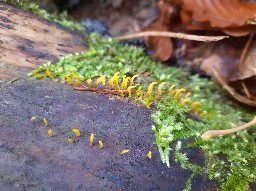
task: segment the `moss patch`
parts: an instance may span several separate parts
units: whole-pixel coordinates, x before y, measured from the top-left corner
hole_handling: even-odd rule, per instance
[[[83,26],[79,23],[75,21],[67,15],[67,12],[65,11],[61,13],[49,13],[45,10],[40,8],[39,5],[28,0],[5,0],[3,1],[13,6],[16,6],[21,8],[24,10],[30,11],[37,15],[41,16],[42,17],[47,20],[55,22],[63,26],[76,31],[82,32],[85,30]]]
[[[175,84],[177,88],[183,87],[192,93],[191,98],[193,102],[202,102],[199,120],[193,120],[193,118],[199,118],[190,114],[190,108],[186,106],[181,106],[179,101],[169,96],[165,96],[159,101],[155,103],[155,111],[152,117],[155,124],[152,128],[156,135],[156,141],[162,160],[169,165],[169,156],[174,154],[174,160],[180,164],[184,169],[190,169],[193,173],[187,184],[186,190],[191,189],[191,180],[197,174],[204,174],[210,178],[221,182],[221,190],[248,190],[250,182],[256,182],[256,149],[255,142],[256,132],[254,127],[237,133],[230,136],[219,137],[206,142],[201,141],[201,134],[210,129],[227,129],[239,125],[252,119],[256,112],[237,106],[232,106],[233,102],[229,100],[223,94],[212,82],[196,75],[191,76],[186,72],[177,68],[163,65],[146,56],[143,49],[133,46],[118,43],[112,40],[104,40],[97,36],[93,35],[88,40],[90,44],[90,48],[88,52],[74,55],[68,55],[62,58],[57,64],[48,63],[30,74],[38,78],[43,78],[47,77],[65,79],[70,76],[77,75],[79,80],[83,82],[91,78],[95,78],[104,75],[111,78],[117,70],[122,75],[130,76],[136,74],[140,75],[137,81],[145,86],[149,85],[149,82],[155,81],[159,83],[165,81],[169,85]],[[205,166],[200,166],[190,161],[186,154],[186,149],[192,147],[197,147],[203,150],[206,161]],[[172,145],[177,145],[172,152]]]

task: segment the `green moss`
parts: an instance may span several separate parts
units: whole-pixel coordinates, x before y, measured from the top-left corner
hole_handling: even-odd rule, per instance
[[[65,11],[61,13],[48,13],[46,10],[39,8],[39,5],[28,0],[5,0],[3,1],[13,6],[17,6],[20,7],[25,10],[33,12],[33,13],[42,17],[46,19],[47,20],[55,22],[63,26],[77,31],[82,32],[84,31],[84,27],[79,23],[75,21],[67,15],[67,12]]]
[[[93,34],[88,40],[90,47],[88,51],[82,54],[68,55],[64,57],[56,64],[49,63],[31,73],[38,78],[47,77],[46,71],[49,70],[53,76],[63,79],[75,72],[82,81],[103,75],[108,77],[113,76],[116,71],[119,71],[121,75],[129,75],[140,74],[139,82],[146,85],[153,81],[161,82],[166,81],[168,85],[174,84],[178,87],[185,87],[191,92],[193,101],[198,101],[203,102],[201,105],[202,113],[199,121],[193,120],[193,115],[190,115],[189,107],[180,105],[176,99],[166,96],[155,104],[155,112],[151,115],[154,122],[153,130],[156,136],[156,144],[159,150],[161,159],[170,167],[170,154],[175,156],[175,161],[180,164],[182,168],[192,170],[192,175],[186,186],[186,190],[190,189],[192,178],[198,174],[203,174],[211,179],[217,180],[221,185],[221,190],[247,190],[250,182],[256,182],[256,153],[255,138],[256,133],[255,128],[251,128],[232,135],[216,138],[206,142],[201,141],[201,134],[210,129],[227,129],[239,125],[252,119],[256,113],[255,110],[250,110],[237,106],[232,106],[233,102],[223,94],[216,85],[207,79],[201,78],[197,75],[191,76],[185,71],[169,66],[165,66],[157,62],[145,55],[142,48],[121,44],[111,40],[104,40]],[[207,164],[199,166],[190,162],[185,150],[192,147],[202,148]],[[171,146],[176,143],[176,149],[172,151]],[[187,143],[189,139],[191,144]]]

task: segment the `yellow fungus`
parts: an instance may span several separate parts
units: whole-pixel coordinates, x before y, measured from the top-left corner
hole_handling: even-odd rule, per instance
[[[114,81],[114,88],[115,90],[119,90],[120,89],[119,84],[119,72],[116,72],[113,77],[114,79],[113,83]]]
[[[48,132],[48,136],[51,137],[53,136],[52,131],[53,133],[52,129],[49,129]]]
[[[173,94],[173,89],[175,86],[176,85],[172,85],[171,87],[170,85],[169,92],[169,96],[172,96]]]
[[[191,94],[189,91],[184,97],[184,98],[188,98]]]
[[[149,151],[146,156],[147,157],[150,159],[152,158],[152,153],[153,152]]]
[[[165,82],[161,82],[158,86],[158,96],[161,96],[162,94],[162,87],[167,83]]]
[[[119,153],[122,155],[127,153],[131,150],[123,150]]]
[[[132,89],[136,87],[137,86],[129,86],[127,89],[127,90],[129,94],[130,99],[132,96]]]
[[[156,86],[157,82],[153,82],[149,84],[151,85],[148,86],[148,90],[146,94],[146,96],[150,96],[152,94],[154,86],[155,84]]]
[[[67,76],[66,79],[68,84],[71,85],[73,84],[73,81],[71,77]]]
[[[32,122],[37,118],[34,116],[32,116],[30,119],[31,123]]]
[[[93,87],[92,81],[91,77],[90,79],[87,79],[87,83],[89,87]]]
[[[114,89],[114,79],[116,78],[112,77],[109,79],[108,85],[109,83],[109,89],[110,91],[113,87]]]
[[[145,100],[144,104],[146,107],[150,107],[150,105],[152,105],[154,100],[153,99],[151,95],[150,97],[149,97]]]
[[[46,72],[47,76],[49,77],[54,81],[56,81],[55,77],[53,75],[47,67]]]
[[[94,139],[94,133],[91,133],[90,138],[90,147],[94,146],[93,145]]]
[[[183,91],[184,92],[187,90],[183,88],[180,89],[178,89],[174,91],[174,98],[176,99],[180,99]]]
[[[199,106],[202,102],[193,102],[190,107],[192,110],[193,108],[193,110],[196,114],[200,113],[201,110]]]
[[[142,100],[143,96],[142,86],[139,86],[137,90],[137,95],[138,95],[140,100]]]
[[[98,78],[97,78],[96,83],[96,87],[100,84],[98,83],[103,83],[101,84],[105,86],[106,84],[106,78],[104,74],[103,76],[102,76]]]
[[[191,104],[191,108],[194,108],[199,106],[202,102],[194,102]]]
[[[74,141],[69,135],[68,138],[69,143],[73,144],[74,142]]]
[[[74,72],[74,71],[72,72],[71,73],[72,77],[78,80],[80,80],[80,77],[78,76],[79,75]]]
[[[121,90],[126,90],[128,86],[128,83],[131,78],[132,77],[124,77],[122,82],[121,85]]]
[[[81,86],[82,84],[82,83],[79,79],[75,79],[74,81],[73,79],[73,85],[76,86]]]
[[[81,136],[80,131],[79,129],[75,128],[71,131],[73,131],[75,133],[76,137],[80,137]]]
[[[180,103],[182,106],[189,102],[192,102],[190,98],[184,98],[186,99],[182,99],[180,102]]]
[[[48,126],[48,122],[46,118],[43,118],[43,123],[44,121],[45,126]]]
[[[102,149],[103,147],[103,142],[101,141],[99,141],[99,148]]]
[[[113,75],[114,76],[110,78],[109,81],[109,89],[113,89],[112,88],[116,90],[119,90],[120,88],[118,83],[119,83],[118,79],[119,81],[119,72],[117,72]]]
[[[134,86],[135,85],[134,82],[135,78],[139,76],[140,75],[136,75],[132,76],[132,78],[130,80],[130,86]]]

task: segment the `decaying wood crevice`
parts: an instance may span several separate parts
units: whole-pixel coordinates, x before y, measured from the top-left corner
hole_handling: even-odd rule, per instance
[[[12,7],[3,3],[0,3],[0,69],[0,79],[19,77],[21,71],[29,71],[49,61],[57,61],[62,56],[69,53],[81,52],[86,50],[86,46],[83,35],[65,28],[56,23],[50,22],[32,13],[24,11],[20,9]]]

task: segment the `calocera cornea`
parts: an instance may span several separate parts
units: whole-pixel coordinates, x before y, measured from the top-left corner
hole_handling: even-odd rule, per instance
[[[135,101],[139,100],[141,102],[147,107],[149,107],[156,101],[160,101],[164,97],[168,96],[172,97],[177,100],[181,106],[188,106],[192,112],[199,115],[201,111],[200,106],[201,102],[193,102],[190,98],[191,93],[186,90],[185,88],[175,89],[175,85],[171,85],[167,90],[163,90],[163,86],[166,85],[166,82],[162,82],[160,83],[156,82],[152,82],[147,86],[147,90],[145,93],[143,90],[143,86],[135,84],[134,80],[140,75],[135,75],[131,77],[124,76],[122,77],[120,76],[120,72],[116,72],[113,76],[109,78],[108,82],[105,75],[98,77],[100,78],[95,79],[95,84],[90,77],[87,81],[87,86],[82,85],[74,88],[75,90],[84,91],[90,91],[98,93],[106,94],[110,94],[122,96],[122,97],[127,96],[130,98],[134,98]],[[154,90],[154,86],[158,84],[158,86],[156,92]],[[108,84],[108,89],[103,87]],[[98,87],[100,83],[104,86]]]
[[[50,129],[48,131],[48,136],[51,137],[53,136],[53,131],[54,130]]]
[[[99,141],[99,147],[101,150],[104,146],[102,141]]]
[[[33,115],[30,119],[30,122],[34,122],[36,119],[35,115],[34,117]]]
[[[68,142],[72,144],[75,142],[69,135],[68,138]]]
[[[46,118],[43,118],[44,125],[47,127],[48,126],[48,122]]]
[[[81,135],[80,130],[76,128],[75,127],[72,131],[75,133],[76,137],[80,137]]]
[[[146,155],[147,158],[151,159],[152,157],[152,151],[149,151]]]
[[[95,138],[94,133],[91,133],[89,141],[90,145],[91,148],[93,146],[94,138],[94,136]]]
[[[131,150],[124,149],[126,150],[123,150],[119,153],[122,155],[123,155],[129,152]]]

